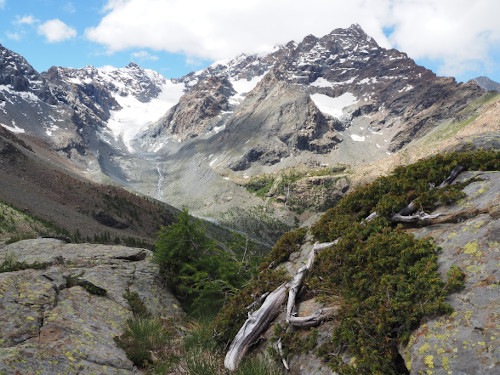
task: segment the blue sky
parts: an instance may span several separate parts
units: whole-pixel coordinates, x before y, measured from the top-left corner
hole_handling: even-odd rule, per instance
[[[144,67],[153,69],[169,78],[177,78],[191,71],[201,69],[216,60],[234,57],[243,52],[251,53],[267,51],[277,44],[283,44],[291,40],[299,41],[308,34],[323,36],[338,27],[346,27],[356,22],[383,47],[399,49],[439,75],[454,76],[461,82],[484,74],[500,83],[500,0],[352,0],[348,2],[341,0],[272,0],[213,0],[209,1],[191,0],[0,0],[0,44],[22,55],[40,72],[54,65],[78,68],[88,65],[122,67],[133,61]]]

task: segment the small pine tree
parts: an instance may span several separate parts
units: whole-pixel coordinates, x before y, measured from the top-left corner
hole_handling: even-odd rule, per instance
[[[247,281],[249,277],[248,272],[239,272],[243,269],[241,264],[230,253],[219,248],[216,241],[206,236],[206,230],[201,221],[190,216],[185,208],[177,215],[177,221],[168,226],[161,229],[155,246],[154,261],[160,266],[160,274],[170,288],[183,304],[188,312],[195,313],[210,311],[215,313],[222,304],[226,295],[232,294]]]

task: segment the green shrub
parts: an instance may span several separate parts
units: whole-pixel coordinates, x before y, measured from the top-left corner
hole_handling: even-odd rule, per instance
[[[455,166],[460,165],[469,170],[500,170],[500,152],[488,151],[477,151],[473,152],[456,152],[444,155],[439,155],[423,160],[411,165],[399,167],[389,176],[379,178],[370,184],[358,188],[340,201],[338,205],[328,210],[310,230],[319,241],[332,241],[339,237],[354,222],[359,222],[375,211],[381,216],[388,218],[394,213],[398,212],[414,200],[419,208],[426,210],[431,210],[439,204],[452,202],[463,196],[461,190],[463,185],[457,184],[440,189],[434,188],[447,178]]]
[[[169,336],[162,321],[158,318],[138,318],[128,322],[128,327],[123,335],[115,339],[117,343],[126,353],[136,366],[144,368],[153,362],[152,352],[161,350],[169,341]]]
[[[188,211],[184,209],[177,217],[177,221],[169,226],[161,230],[155,247],[154,260],[160,267],[160,273],[167,284],[180,301],[187,312],[191,314],[206,314],[210,312],[215,315],[226,298],[234,293],[249,280],[251,274],[246,264],[236,260],[233,254],[218,247],[216,241],[207,236],[201,221],[189,216]]]
[[[261,265],[259,269],[262,270],[270,266],[275,267],[282,262],[287,261],[291,253],[295,252],[299,250],[302,243],[307,232],[307,228],[299,228],[295,230],[290,232],[286,232],[276,243],[269,254]]]
[[[446,296],[463,285],[465,274],[457,267],[451,267],[446,284],[441,280],[437,271],[437,254],[439,250],[431,242],[417,239],[392,224],[390,217],[413,201],[423,210],[431,210],[441,204],[448,204],[462,197],[463,184],[457,184],[439,189],[433,188],[445,180],[455,166],[461,165],[470,170],[500,170],[500,152],[477,151],[434,156],[405,167],[396,168],[393,174],[378,179],[366,186],[359,188],[341,200],[338,205],[327,211],[311,230],[319,241],[326,242],[341,238],[338,244],[320,253],[306,282],[310,290],[320,291],[322,297],[337,296],[342,307],[337,315],[339,326],[334,330],[331,343],[326,344],[318,351],[336,371],[342,374],[400,374],[406,372],[399,367],[397,344],[407,340],[412,330],[416,328],[424,316],[431,316],[449,312],[451,308],[445,303]],[[347,348],[351,356],[356,359],[354,367],[344,363],[338,357],[329,355],[339,348]],[[379,217],[369,223],[362,222],[371,212],[377,212]]]
[[[137,292],[128,292],[128,291],[124,293],[123,297],[126,299],[133,314],[135,318],[147,318],[151,317],[151,313],[149,312],[147,307],[144,303],[140,298]]]

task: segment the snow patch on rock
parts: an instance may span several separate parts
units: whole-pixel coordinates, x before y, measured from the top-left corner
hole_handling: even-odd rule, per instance
[[[131,140],[144,128],[157,120],[178,102],[184,91],[185,85],[167,80],[162,86],[162,91],[157,97],[148,102],[142,102],[132,95],[123,96],[119,95],[114,96],[115,100],[119,103],[122,108],[121,110],[111,111],[111,116],[107,123],[107,127],[111,132],[116,141],[121,137],[129,152],[133,152],[134,150],[131,145]]]
[[[10,131],[14,133],[20,134],[21,133],[25,133],[25,130],[19,127],[13,122],[12,126],[7,125],[2,123],[0,123],[1,126]]]
[[[343,115],[343,109],[352,105],[358,102],[356,96],[348,92],[334,98],[323,94],[316,93],[310,96],[311,98],[320,111],[324,113],[332,116],[336,118],[341,119]]]

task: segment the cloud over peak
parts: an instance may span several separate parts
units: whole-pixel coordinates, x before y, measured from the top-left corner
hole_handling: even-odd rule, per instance
[[[253,53],[268,50],[278,44],[283,44],[291,40],[299,41],[308,34],[323,36],[338,27],[347,27],[356,22],[383,47],[396,47],[412,57],[440,61],[441,74],[454,75],[475,64],[486,64],[492,54],[500,49],[500,24],[497,20],[500,9],[500,3],[496,0],[388,0],[352,0],[348,2],[341,0],[311,0],[307,2],[296,0],[247,0],[243,1],[223,0],[202,1],[198,0],[169,1],[153,0],[109,0],[104,8],[105,14],[97,26],[88,28],[85,34],[89,40],[102,44],[112,53],[132,48],[183,53],[192,58],[216,60],[233,57],[243,52]]]
[[[59,42],[73,38],[77,36],[77,31],[73,28],[67,25],[59,19],[53,19],[41,24],[38,28],[38,33],[46,38],[47,42],[52,43]]]

